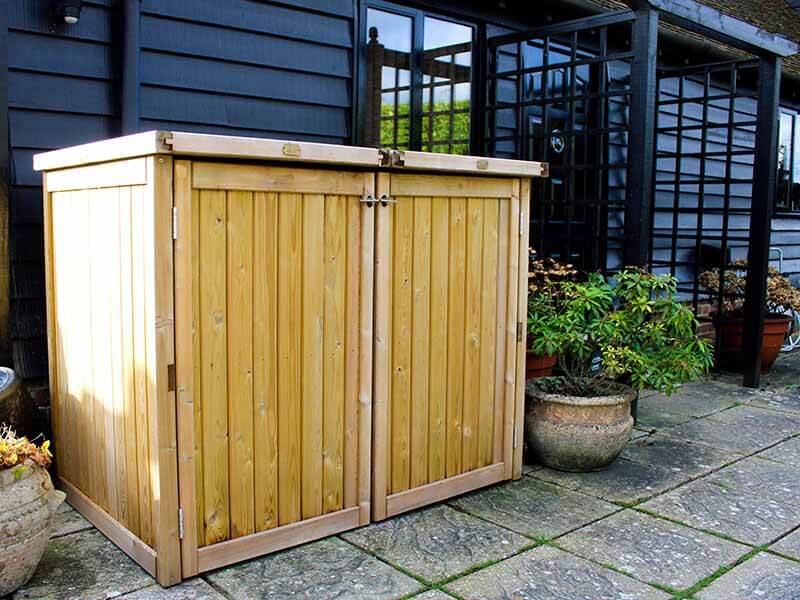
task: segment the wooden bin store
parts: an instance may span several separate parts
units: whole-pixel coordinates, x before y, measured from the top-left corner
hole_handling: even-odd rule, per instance
[[[59,479],[73,506],[164,585],[228,564],[347,530],[521,474],[529,177],[546,175],[546,164],[173,132],[149,132],[37,155],[34,168],[43,171],[49,356],[54,441]]]

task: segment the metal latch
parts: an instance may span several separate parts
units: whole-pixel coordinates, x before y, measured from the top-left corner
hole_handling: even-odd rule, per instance
[[[369,194],[361,197],[361,203],[365,203],[369,208],[373,207],[376,203],[380,203],[384,207],[391,204],[395,204],[398,202],[386,194],[382,194],[377,200],[373,195]]]

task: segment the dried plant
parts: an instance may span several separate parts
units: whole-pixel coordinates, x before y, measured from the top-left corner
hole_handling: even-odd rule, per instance
[[[16,432],[4,425],[0,430],[0,470],[12,469],[17,478],[21,477],[25,470],[27,460],[43,468],[47,468],[51,463],[52,455],[49,449],[50,443],[47,439],[40,444],[30,441],[25,437],[17,437]]]
[[[742,317],[746,287],[746,280],[747,260],[739,259],[730,263],[724,272],[722,286],[721,306],[717,306],[718,314],[736,317]],[[800,290],[794,288],[789,280],[776,269],[771,266],[768,270],[766,303],[768,312],[772,314],[782,314],[788,309],[800,310]],[[715,268],[702,273],[699,278],[700,285],[716,295],[720,290],[720,268]]]

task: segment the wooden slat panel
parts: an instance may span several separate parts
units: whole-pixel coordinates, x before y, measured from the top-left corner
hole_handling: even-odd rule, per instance
[[[278,459],[279,469],[278,512],[279,524],[283,525],[297,521],[301,518],[301,445],[302,436],[301,417],[302,389],[301,384],[302,320],[302,254],[303,218],[302,195],[282,192],[278,200],[279,211],[278,280],[278,396]]]
[[[278,323],[277,319],[278,247],[278,196],[273,193],[254,193],[254,266],[253,270],[254,300],[253,334],[254,350],[254,417],[255,503],[255,527],[258,532],[276,527],[278,521],[278,402],[277,341]]]
[[[462,473],[462,438],[464,378],[464,343],[465,311],[467,203],[465,198],[452,198],[450,202],[449,263],[448,306],[448,361],[447,374],[448,388],[447,392],[446,475],[450,477]]]
[[[229,538],[230,526],[228,449],[227,360],[227,338],[228,316],[226,305],[226,198],[225,192],[201,191],[199,201],[199,224],[200,252],[197,258],[201,265],[200,291],[201,369],[201,392],[203,400],[202,418],[203,422],[205,544],[211,544]]]
[[[398,198],[398,203],[394,208],[393,294],[392,311],[392,336],[391,403],[392,415],[391,432],[392,454],[392,494],[408,489],[410,481],[411,375],[412,264],[412,256],[414,241],[413,198]]]
[[[478,444],[478,468],[493,464],[495,395],[495,366],[497,351],[496,337],[497,317],[497,269],[499,202],[493,199],[485,199],[483,214],[482,268],[481,301],[481,326],[480,385]]]
[[[449,265],[449,232],[450,228],[449,201],[436,198],[432,200],[431,213],[431,259],[430,326],[429,445],[428,470],[430,483],[444,478],[446,473],[447,421],[448,309]]]
[[[497,284],[496,289],[497,307],[496,340],[497,349],[496,353],[494,413],[493,454],[493,463],[503,462],[504,443],[505,411],[505,348],[506,330],[507,292],[509,249],[509,222],[510,202],[499,202],[497,258]]]
[[[227,311],[228,315],[227,340],[227,393],[229,424],[230,534],[233,538],[254,533],[253,383],[253,195],[249,192],[227,192]]]
[[[513,455],[512,478],[517,479],[522,476],[522,464],[523,436],[525,392],[525,354],[527,329],[523,325],[517,344],[515,419],[515,437],[519,442],[513,449]],[[519,250],[519,268],[517,276],[517,316],[518,322],[522,324],[526,323],[527,313],[528,282],[527,284],[528,264],[529,227],[522,228]],[[526,225],[529,221],[530,207],[530,179],[524,179],[518,182],[520,187],[519,196],[521,220]]]
[[[358,505],[359,463],[359,374],[361,323],[361,282],[362,242],[361,204],[359,197],[352,196],[345,199],[346,223],[346,237],[344,255],[346,281],[345,304],[345,365],[344,408],[343,468],[344,487],[343,494],[343,506],[347,508]]]
[[[311,169],[303,169],[288,167],[254,165],[246,164],[209,163],[198,162],[194,164],[193,175],[193,186],[199,189],[264,191],[269,192],[283,191],[297,193],[322,194],[361,195],[363,188],[363,178],[359,173],[343,171]]]
[[[146,344],[146,295],[144,253],[144,221],[143,206],[146,197],[142,187],[136,187],[132,189],[131,204],[131,247],[133,303],[133,341],[134,387],[136,418],[137,460],[139,493],[140,538],[150,546],[154,546],[154,539],[149,458],[150,439],[148,409],[148,388],[146,364],[147,351]]]
[[[504,451],[503,458],[506,478],[511,478],[512,474],[513,452],[512,444],[508,442],[513,439],[515,414],[517,345],[516,338],[520,245],[520,237],[518,231],[518,227],[520,211],[519,190],[519,184],[517,180],[511,200],[509,212],[509,240],[507,288],[503,298],[507,303],[506,316],[504,396]]]
[[[347,261],[348,257],[347,238],[348,213],[347,196],[327,196],[325,200],[324,233],[324,319],[323,352],[323,444],[322,448],[323,464],[323,513],[339,510],[343,507],[344,487],[345,377],[346,323]]]
[[[302,518],[310,518],[322,514],[322,490],[323,468],[322,464],[323,404],[323,336],[324,238],[325,198],[321,194],[303,196],[303,226],[302,259],[303,278],[302,327]]]
[[[431,199],[427,197],[418,197],[414,199],[413,238],[412,327],[411,333],[412,355],[411,378],[411,425],[410,448],[410,487],[417,487],[428,482],[429,396],[430,371],[429,366],[430,334],[431,211]]]
[[[483,200],[471,197],[467,202],[467,235],[465,301],[464,355],[463,380],[463,421],[462,472],[473,470],[478,464],[479,418],[480,406],[480,385],[482,377],[480,358],[482,341],[481,336],[482,266],[483,242]]]
[[[391,180],[391,196],[426,196],[446,198],[451,197],[465,197],[510,198],[513,180],[504,178],[451,176],[441,175],[433,176],[421,174],[393,174]]]
[[[147,182],[145,157],[126,160],[48,172],[48,184],[50,191],[82,190],[104,188],[116,188],[122,186],[136,186],[143,185]]]
[[[200,274],[200,191],[192,190],[191,226],[192,230],[191,246],[192,298],[192,353],[194,433],[195,486],[197,541],[198,546],[204,545],[206,540],[205,525],[205,479],[203,434],[204,420],[203,414],[202,357],[201,351],[202,337],[201,328],[203,324],[200,300],[200,289],[202,282]]]

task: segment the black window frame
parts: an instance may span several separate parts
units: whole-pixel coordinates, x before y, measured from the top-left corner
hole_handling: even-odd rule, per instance
[[[355,133],[353,137],[357,144],[365,145],[363,134],[365,127],[365,108],[367,53],[367,9],[374,9],[410,18],[412,25],[412,45],[411,58],[409,122],[409,150],[418,151],[422,149],[423,91],[422,61],[424,50],[424,19],[427,17],[467,27],[472,30],[472,44],[471,57],[469,154],[478,154],[483,147],[485,95],[480,93],[483,89],[481,72],[485,33],[485,25],[480,22],[468,20],[454,16],[445,11],[441,12],[399,4],[382,0],[367,0],[359,2],[358,21],[358,37],[356,49],[358,86],[356,104]]]

